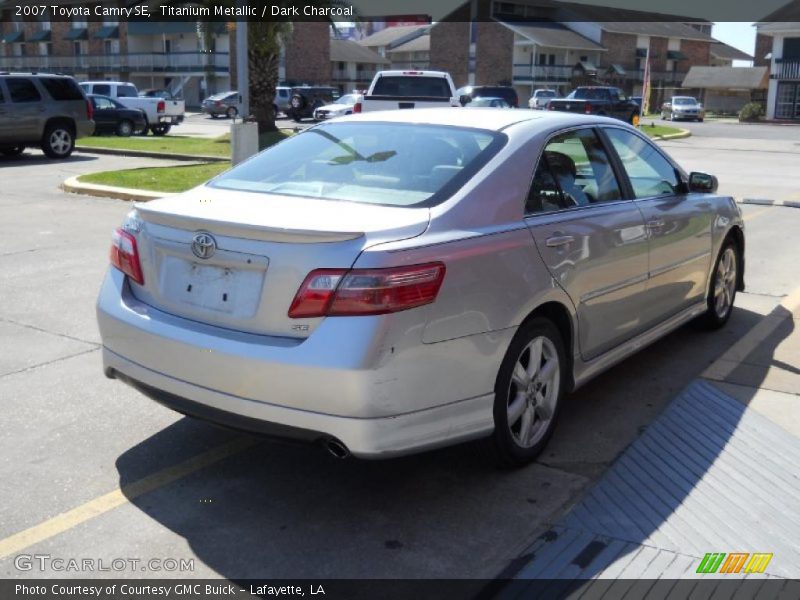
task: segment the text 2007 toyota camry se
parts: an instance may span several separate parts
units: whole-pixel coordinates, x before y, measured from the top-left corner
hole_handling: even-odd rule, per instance
[[[179,412],[250,431],[322,443],[337,456],[389,457],[485,436],[487,449],[507,464],[525,464],[542,450],[553,430],[563,395],[632,353],[695,317],[716,328],[729,320],[737,290],[743,289],[744,243],[742,215],[731,198],[716,195],[716,178],[702,173],[687,174],[660,149],[627,124],[601,117],[488,109],[445,108],[363,114],[332,121],[300,133],[187,193],[136,206],[113,236],[110,267],[97,302],[105,371]]]

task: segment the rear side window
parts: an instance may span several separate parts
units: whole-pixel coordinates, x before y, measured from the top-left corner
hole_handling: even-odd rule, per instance
[[[82,100],[83,96],[76,82],[70,79],[64,78],[53,78],[46,77],[39,79],[53,100],[59,101]]]
[[[542,182],[547,182],[546,173],[539,176],[539,169],[546,169],[555,181],[561,196],[562,207],[585,206],[597,203],[622,199],[621,190],[608,157],[593,129],[580,129],[555,136],[547,143],[537,168],[537,174]],[[530,211],[554,210],[559,200],[547,187],[544,192],[536,199],[536,190],[532,189],[527,204]]]
[[[11,77],[6,79],[6,83],[9,93],[12,102],[17,103],[35,102],[41,100],[41,96],[35,85],[30,79],[22,78],[15,78]]]
[[[630,132],[615,128],[605,128],[605,132],[608,136],[621,161],[631,183],[636,198],[644,198],[677,194],[680,189],[680,182],[674,166],[649,142]]]
[[[136,88],[132,85],[119,85],[117,88],[117,97],[137,97],[137,92]]]
[[[373,90],[372,94],[378,96],[421,97],[451,98],[451,92],[446,79],[441,77],[405,76],[385,76],[378,79]]]
[[[106,84],[95,84],[92,90],[94,94],[103,95],[107,96],[111,94],[111,86]]]

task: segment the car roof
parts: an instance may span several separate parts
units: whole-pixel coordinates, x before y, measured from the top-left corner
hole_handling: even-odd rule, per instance
[[[440,125],[499,131],[518,123],[540,123],[543,130],[579,125],[612,123],[622,125],[621,121],[604,117],[556,111],[536,111],[525,109],[510,110],[501,108],[487,108],[481,112],[479,124],[475,120],[475,114],[461,107],[451,107],[447,108],[423,108],[410,110],[374,111],[347,116],[349,122],[383,122]]]

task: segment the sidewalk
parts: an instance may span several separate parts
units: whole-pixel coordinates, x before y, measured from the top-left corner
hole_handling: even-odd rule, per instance
[[[686,597],[690,591],[680,579],[705,579],[702,592],[722,593],[723,585],[730,586],[744,579],[800,579],[800,386],[800,288],[786,298],[680,394],[654,423],[620,456],[601,480],[564,516],[525,552],[520,570],[498,596],[506,600],[536,593],[538,597],[575,597],[588,590],[588,597],[621,597],[627,592],[641,598],[659,578],[659,597]],[[697,573],[707,553],[766,553],[772,555],[760,573],[726,572],[724,565],[709,573]],[[796,586],[797,582],[778,582],[779,586]],[[737,590],[733,587],[725,597],[731,597]]]

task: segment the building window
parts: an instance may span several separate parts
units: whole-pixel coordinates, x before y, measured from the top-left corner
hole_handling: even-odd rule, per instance
[[[778,83],[776,103],[775,118],[780,119],[796,119],[800,118],[800,84],[786,82]]]
[[[39,43],[39,56],[51,56],[53,52],[53,48],[52,43],[47,42]]]

